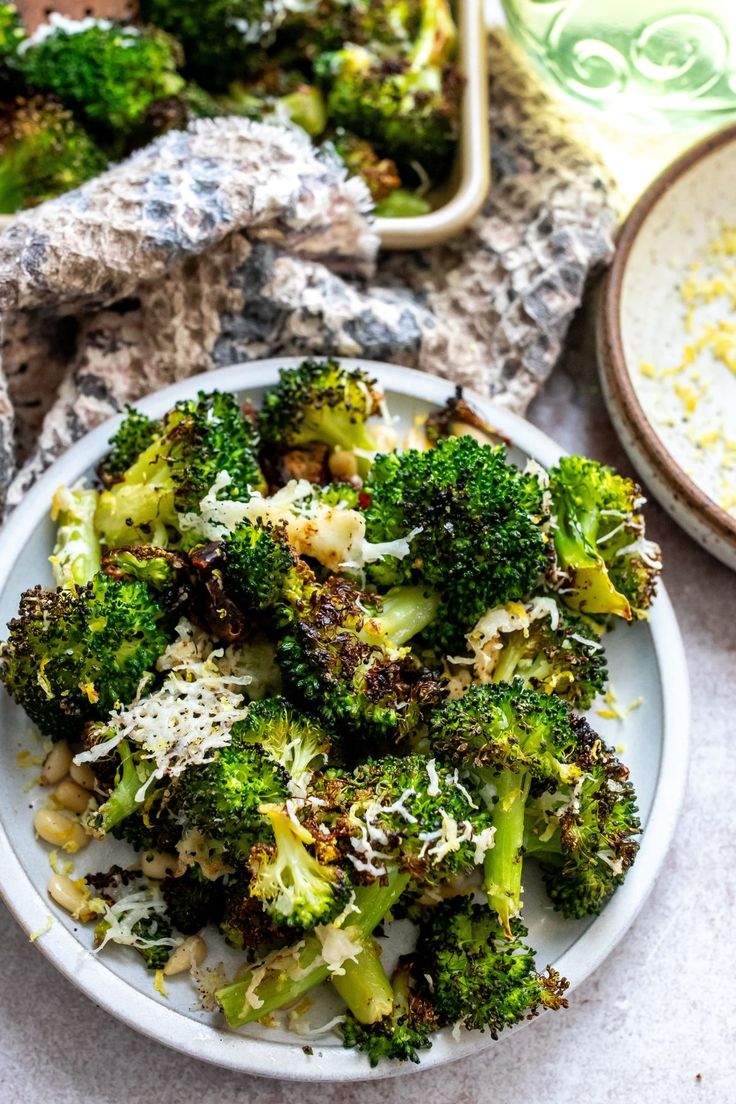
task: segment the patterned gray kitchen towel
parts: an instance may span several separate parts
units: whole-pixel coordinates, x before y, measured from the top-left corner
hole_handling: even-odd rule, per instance
[[[3,358],[0,382],[0,506],[16,504],[40,472],[73,441],[128,402],[176,380],[234,362],[272,355],[323,353],[387,360],[437,373],[487,394],[521,412],[553,368],[591,267],[609,258],[616,219],[609,180],[503,34],[494,32],[490,40],[493,187],[473,225],[449,243],[416,253],[379,254],[366,189],[359,180],[346,180],[340,166],[316,154],[305,135],[234,118],[196,122],[186,131],[169,133],[78,190],[15,217],[0,239],[0,308],[3,330]]]

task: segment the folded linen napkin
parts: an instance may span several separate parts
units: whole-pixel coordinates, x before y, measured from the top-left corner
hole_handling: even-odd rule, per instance
[[[234,118],[197,121],[188,130],[168,133],[80,189],[15,217],[0,238],[0,306],[3,344],[0,383],[0,509],[14,506],[41,471],[72,442],[123,405],[175,380],[235,362],[276,355],[329,354],[386,360],[443,375],[522,412],[552,369],[591,268],[610,256],[615,218],[611,185],[599,162],[579,140],[503,32],[489,37],[493,189],[471,227],[448,243],[415,253],[380,254],[362,181],[346,179],[341,166],[317,154],[305,134]]]

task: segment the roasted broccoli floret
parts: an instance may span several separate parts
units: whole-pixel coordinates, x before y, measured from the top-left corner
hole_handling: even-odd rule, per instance
[[[315,71],[328,88],[328,114],[334,123],[373,142],[379,150],[403,162],[419,162],[434,170],[446,165],[452,154],[458,131],[460,78],[450,62],[454,52],[456,32],[448,0],[423,0],[420,31],[406,57],[384,57],[377,50],[350,43],[317,59]]]
[[[582,768],[576,761],[577,735],[566,706],[560,699],[526,689],[518,679],[512,684],[473,686],[463,698],[445,704],[432,715],[430,726],[430,742],[433,750],[460,766],[473,771],[492,798],[491,813],[495,833],[493,846],[484,858],[484,879],[490,905],[497,913],[507,935],[511,935],[511,920],[520,913],[521,905],[525,809],[532,780],[554,784],[575,784],[582,776]]]
[[[332,741],[318,722],[299,711],[284,698],[277,696],[252,703],[248,709],[247,716],[232,726],[232,745],[256,745],[271,759],[283,767],[292,783],[300,784],[306,781],[311,773],[325,765]]]
[[[560,696],[576,708],[587,709],[596,695],[605,689],[607,678],[605,653],[594,632],[581,621],[566,613],[552,597],[537,597],[526,603],[511,602],[486,612],[466,639],[474,660],[472,670],[475,681],[483,683],[512,682],[517,676],[532,688]]]
[[[348,899],[348,885],[344,873],[338,865],[322,862],[310,849],[316,842],[315,837],[294,819],[286,807],[275,805],[260,805],[260,811],[267,819],[273,832],[274,844],[258,843],[251,850],[247,861],[253,874],[250,889],[251,894],[264,902],[267,911],[274,919],[289,926],[309,930],[320,924],[326,924],[342,910]]]
[[[331,937],[336,935],[342,945],[349,936],[356,955],[345,958],[341,968],[345,973],[332,975],[333,982],[338,981],[340,994],[349,1004],[353,989],[358,993],[358,1005],[364,1000],[365,988],[362,983],[363,948],[372,948],[371,934],[405,890],[410,876],[390,870],[385,878],[368,886],[356,886],[353,905],[339,930],[330,925],[316,933],[307,933],[294,945],[275,951],[236,981],[221,988],[216,996],[229,1025],[235,1028],[257,1020],[283,1006],[296,1001],[330,976],[325,952]],[[386,1015],[392,1009],[389,999]]]
[[[153,440],[126,470],[120,480],[100,494],[95,524],[103,542],[111,547],[126,546],[135,543],[168,546],[172,543],[187,543],[179,531],[179,514],[198,510],[199,502],[212,487],[220,473],[226,471],[230,477],[226,495],[233,500],[246,500],[254,490],[263,491],[265,486],[256,458],[257,443],[254,428],[232,395],[218,392],[200,393],[197,399],[179,402],[164,418]],[[196,539],[189,533],[189,543]]]
[[[225,888],[221,879],[211,880],[205,877],[198,867],[190,867],[183,874],[176,876],[170,875],[161,882],[161,890],[166,906],[166,914],[172,925],[185,935],[195,934],[208,924],[219,922],[224,910]]]
[[[389,756],[360,764],[350,774],[334,769],[315,775],[310,784],[310,791],[321,800],[305,823],[319,834],[334,833],[337,845],[363,881],[384,877],[387,868],[396,867],[407,870],[421,885],[437,885],[469,872],[481,862],[493,839],[490,815],[458,778],[455,770],[419,754],[400,758]]]
[[[20,89],[22,81],[19,75],[20,61],[18,50],[21,44],[26,39],[26,33],[21,19],[15,4],[3,3],[0,7],[0,96],[3,101],[11,99]]]
[[[543,1009],[557,1009],[568,1006],[564,995],[569,983],[549,966],[545,975],[537,972],[532,949],[524,942],[527,932],[520,922],[515,921],[510,932],[504,931],[493,914],[484,906],[473,903],[472,898],[465,897],[452,900],[428,910],[419,932],[416,968],[418,975],[426,979],[434,1009],[441,1024],[463,1023],[467,1029],[488,1030],[495,1040],[504,1028],[536,1015]]]
[[[0,214],[11,214],[18,210],[31,207],[77,187],[107,168],[107,159],[92,139],[62,106],[54,101],[35,97],[27,101],[20,101],[14,111],[0,122]]]
[[[575,760],[582,773],[577,783],[556,786],[532,784],[532,794],[526,808],[524,850],[526,855],[534,855],[542,863],[545,885],[554,906],[566,916],[578,918],[598,913],[633,863],[638,849],[637,837],[641,829],[634,790],[629,778],[629,771],[601,741],[584,719],[575,717],[570,719],[577,736]]]
[[[394,161],[386,157],[380,157],[371,143],[365,139],[344,130],[335,135],[332,143],[336,152],[345,165],[350,176],[360,176],[366,183],[373,199],[378,203],[385,200],[401,186],[401,179]]]
[[[362,593],[345,578],[332,577],[320,584],[306,564],[297,559],[281,534],[263,525],[245,523],[222,543],[224,589],[244,610],[259,614],[269,611],[272,624],[280,628],[277,654],[288,695],[319,715],[331,731],[341,731],[347,726],[359,735],[392,741],[411,734],[422,721],[428,709],[444,696],[444,686],[437,675],[422,667],[404,644],[429,624],[437,614],[438,596],[423,586],[394,588],[383,596]]]
[[[257,521],[243,523],[221,542],[222,563],[220,569],[226,593],[247,613],[256,614],[272,613],[279,608],[300,600],[302,591],[311,578],[311,573],[301,566],[281,531]],[[290,615],[286,610],[283,615],[288,619]]]
[[[279,383],[265,394],[259,417],[259,429],[264,445],[301,446],[320,440],[331,447],[352,451],[357,449],[372,454],[377,450],[377,442],[366,424],[367,418],[379,412],[382,396],[376,389],[375,381],[360,369],[346,369],[336,360],[306,360],[298,368],[281,370]]]
[[[340,1027],[344,1046],[356,1048],[366,1053],[373,1068],[386,1059],[419,1063],[419,1051],[431,1048],[431,1034],[440,1026],[431,1001],[419,991],[412,976],[411,964],[402,961],[392,976],[393,1009],[387,1015],[375,1022],[368,1024],[360,1022],[350,1011]]]
[[[56,21],[52,13],[50,33],[31,41],[23,52],[22,63],[24,74],[30,86],[54,95],[114,141],[138,125],[154,102],[177,94],[184,88],[184,80],[176,70],[181,58],[178,44],[162,31],[102,22],[71,28],[65,20]]]
[[[559,465],[549,470],[549,487],[552,500],[554,541],[556,560],[554,583],[569,607],[589,615],[616,615],[628,620],[645,617],[655,592],[657,578],[661,570],[661,554],[658,546],[645,538],[644,519],[638,511],[643,502],[640,489],[633,481],[616,473],[612,468],[581,456],[570,456],[561,458]]]
[[[102,570],[109,576],[117,581],[138,580],[144,583],[153,591],[161,596],[161,600],[167,609],[173,610],[181,606],[188,598],[190,589],[187,573],[187,562],[176,553],[150,545],[107,549],[102,558]]]
[[[52,591],[38,586],[22,595],[18,616],[9,623],[9,635],[2,648],[0,677],[11,695],[45,734],[54,739],[78,736],[87,721],[105,719],[116,706],[129,703],[136,697],[142,679],[154,671],[156,662],[174,636],[166,610],[144,584],[136,581],[119,583],[100,573],[88,585],[77,589]]]
[[[227,943],[236,949],[245,953],[246,957],[252,959],[277,947],[286,945],[294,934],[285,924],[277,922],[265,909],[262,901],[250,894],[250,872],[228,875],[227,884],[224,888],[224,905],[218,926]]]
[[[262,806],[285,802],[289,795],[287,787],[288,777],[282,767],[266,756],[258,747],[242,741],[217,749],[211,762],[187,769],[172,787],[171,806],[185,829],[194,829],[225,847],[225,852],[236,861],[247,863],[252,845],[272,837],[269,822],[259,811]]]
[[[436,445],[439,440],[448,437],[469,435],[474,437],[481,444],[497,445],[503,443],[509,443],[507,438],[485,420],[475,408],[465,399],[462,386],[458,385],[454,394],[442,406],[431,411],[425,422],[425,433],[430,444]]]
[[[470,436],[440,440],[435,449],[378,455],[372,467],[366,489],[371,501],[365,510],[367,539],[379,543],[411,535],[411,554],[400,560],[391,555],[367,566],[370,577],[379,585],[422,582],[439,590],[445,604],[427,635],[444,653],[462,650],[465,636],[488,608],[525,596],[534,586],[545,563],[542,492],[534,476],[522,473],[507,461],[505,448],[482,445]]]
[[[97,837],[101,838],[132,814],[142,807],[146,795],[144,790],[145,784],[150,776],[153,764],[142,759],[140,753],[132,748],[127,740],[123,740],[117,746],[115,750],[119,758],[119,767],[116,773],[113,789],[102,804],[90,810],[85,814],[83,823],[87,832]],[[105,740],[106,731],[103,724],[92,726],[88,732],[86,738],[89,745]],[[137,830],[134,830],[133,839],[137,837]]]
[[[298,600],[285,608],[290,620],[278,643],[277,652],[286,690],[291,696],[319,714],[332,731],[349,731],[360,739],[381,741],[390,746],[413,735],[431,710],[445,695],[444,683],[437,673],[424,668],[404,644],[434,620],[437,610],[437,595],[421,587],[394,588],[381,598],[361,593],[348,580],[332,577],[323,584],[307,581]]]
[[[139,952],[149,970],[162,970],[179,940],[175,939],[159,890],[147,887],[138,889],[134,882],[105,911],[95,926],[93,938],[96,946],[101,949],[110,941],[133,947]]]
[[[125,416],[117,431],[110,439],[110,450],[99,466],[98,474],[105,487],[122,480],[126,472],[154,441],[161,430],[160,422],[147,416],[133,407],[127,405]]]
[[[258,82],[250,85],[235,81],[229,86],[227,95],[220,98],[220,105],[227,113],[241,115],[259,121],[292,124],[302,129],[313,138],[319,137],[326,128],[327,120],[324,98],[320,88],[306,83],[302,74],[295,74],[293,80],[284,80],[288,88],[281,95],[272,94]]]
[[[267,0],[147,0],[141,0],[141,15],[144,21],[167,31],[182,44],[185,56],[184,71],[188,76],[214,91],[223,91],[231,81],[241,78],[253,67],[251,59],[264,62],[264,54],[257,49],[260,42],[267,39],[280,17],[279,6]]]

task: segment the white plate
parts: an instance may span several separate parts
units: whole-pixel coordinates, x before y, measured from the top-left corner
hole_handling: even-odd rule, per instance
[[[259,1075],[306,1080],[348,1080],[384,1077],[441,1064],[501,1043],[481,1034],[463,1032],[457,1041],[445,1029],[418,1066],[388,1064],[371,1071],[364,1056],[342,1048],[338,1039],[310,1040],[253,1025],[236,1034],[221,1030],[216,1016],[200,1012],[188,977],[168,980],[169,1000],[158,995],[137,956],[124,948],[108,948],[99,957],[90,953],[91,931],[75,922],[47,898],[48,848],[33,837],[32,808],[47,798],[38,788],[23,793],[31,772],[18,766],[16,753],[32,741],[27,720],[3,691],[0,698],[0,889],[9,907],[28,934],[43,929],[49,915],[55,922],[36,944],[58,969],[94,1001],[131,1026],[165,1044],[212,1063]],[[687,671],[678,627],[668,597],[661,586],[649,622],[617,629],[606,640],[612,682],[622,705],[642,695],[645,702],[623,723],[593,717],[595,727],[611,745],[625,744],[624,758],[631,768],[645,828],[638,859],[627,879],[596,920],[564,921],[548,906],[541,887],[528,877],[525,917],[540,965],[552,963],[576,986],[593,971],[620,940],[640,908],[658,872],[676,824],[686,777],[689,703]],[[43,476],[12,516],[0,535],[0,625],[16,613],[20,591],[39,582],[52,582],[47,561],[54,533],[48,514],[52,493],[61,482],[69,484],[93,471],[120,419],[111,419],[74,446]],[[170,386],[138,404],[148,415],[159,416],[177,400],[193,396],[199,388],[229,390],[258,399],[264,389],[276,381],[278,368],[298,362],[296,358],[281,358],[234,366]],[[366,367],[384,386],[392,412],[407,426],[414,416],[444,402],[452,390],[446,381],[390,365],[345,360],[346,365]],[[515,442],[517,460],[530,455],[546,466],[555,462],[562,451],[535,427],[478,396],[469,396],[489,421]],[[78,856],[78,873],[107,868],[106,844],[91,845]],[[314,1048],[312,1057],[303,1052],[306,1042]],[[323,1022],[315,1010],[312,1023]]]

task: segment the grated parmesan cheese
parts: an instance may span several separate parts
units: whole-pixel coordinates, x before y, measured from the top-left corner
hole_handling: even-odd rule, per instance
[[[180,515],[179,521],[182,532],[193,532],[207,540],[218,540],[238,527],[244,521],[260,521],[284,527],[288,541],[299,555],[310,556],[332,571],[348,568],[360,571],[366,564],[392,555],[400,559],[409,554],[411,541],[421,530],[417,529],[396,541],[374,544],[365,539],[365,518],[358,511],[325,504],[314,499],[314,487],[306,480],[293,480],[269,498],[255,492],[247,502],[224,501],[218,496],[232,481],[227,472],[220,472],[209,491],[200,502],[200,513]]]
[[[94,899],[95,910],[100,914],[102,923],[106,925],[104,937],[94,952],[99,953],[110,942],[134,947],[165,946],[175,948],[184,940],[180,937],[143,938],[135,933],[133,929],[140,921],[150,919],[165,912],[166,904],[159,886],[151,883],[145,888],[126,893],[112,905],[99,898]]]
[[[187,620],[183,619],[177,627],[178,640],[164,652],[157,665],[160,670],[169,672],[162,686],[151,694],[137,699],[131,706],[114,711],[104,726],[107,738],[75,756],[75,763],[93,762],[105,756],[123,740],[128,740],[142,749],[143,758],[154,764],[151,775],[143,782],[135,798],[141,802],[152,780],[179,776],[188,766],[208,763],[213,757],[213,751],[230,743],[232,725],[246,716],[248,710],[243,707],[243,688],[250,684],[252,676],[242,673],[237,650],[215,648],[202,633],[196,632]]]
[[[344,965],[348,960],[357,963],[363,947],[356,929],[338,927],[333,924],[327,925],[318,925],[314,930],[321,945],[321,954],[330,974],[342,977],[345,973]]]

